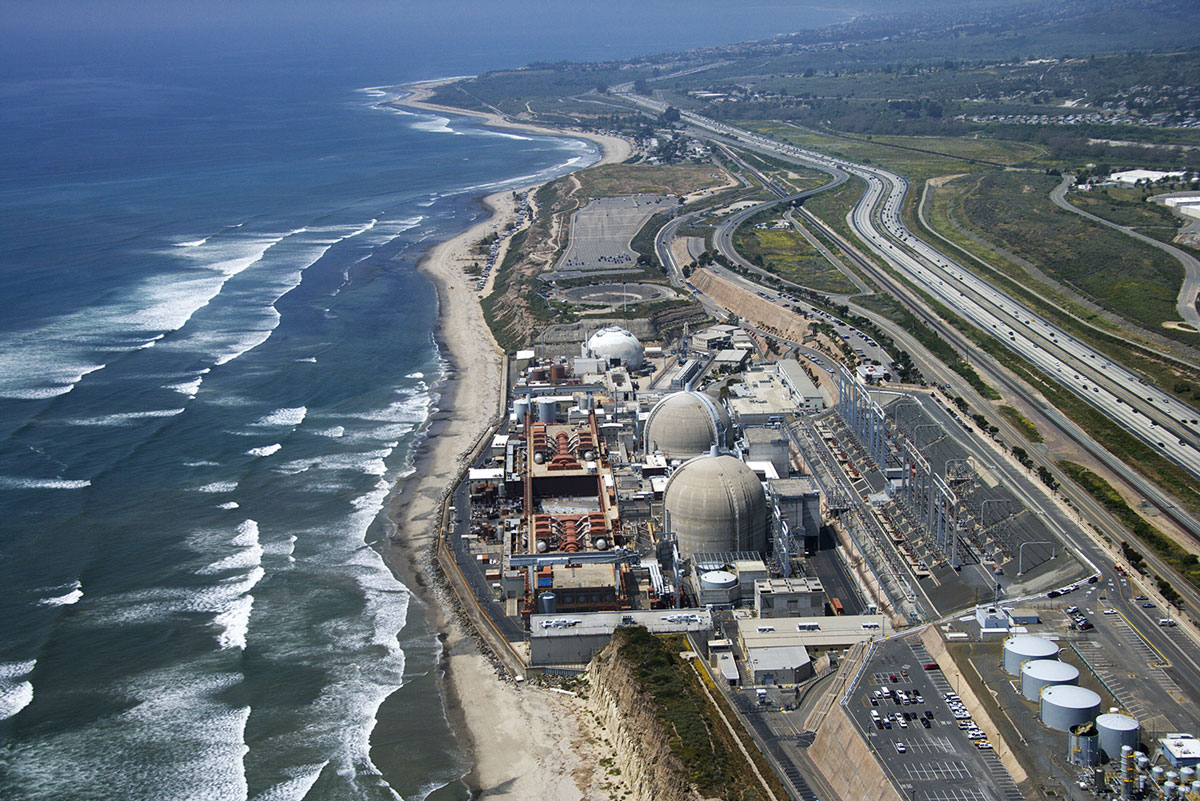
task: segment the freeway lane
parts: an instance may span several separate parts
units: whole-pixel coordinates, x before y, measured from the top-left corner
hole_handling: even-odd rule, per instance
[[[1065,195],[1074,178],[1068,176],[1051,192],[1050,199],[1056,206],[1079,215],[1110,228],[1117,230],[1167,253],[1179,261],[1183,266],[1185,274],[1177,302],[1177,310],[1182,320],[1200,330],[1200,314],[1196,306],[1197,297],[1200,292],[1200,260],[1181,250],[1165,243],[1142,234],[1126,226],[1122,226],[1080,209],[1067,201]]]
[[[853,221],[870,245],[918,283],[993,336],[1136,435],[1194,474],[1200,476],[1199,412],[1151,386],[1141,384],[1141,378],[1062,331],[912,236],[900,221],[900,207],[908,184],[898,177],[881,171],[880,177],[869,179],[868,197],[854,210]],[[876,229],[871,211],[886,191],[878,216],[888,236]]]

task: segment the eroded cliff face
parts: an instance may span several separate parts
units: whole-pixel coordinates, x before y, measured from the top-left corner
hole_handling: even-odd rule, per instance
[[[671,750],[669,743],[670,734],[656,716],[653,701],[641,691],[628,660],[624,658],[613,642],[594,657],[587,670],[590,687],[588,698],[589,710],[606,730],[613,747],[613,767],[620,771],[620,783],[631,791],[630,801],[705,801],[688,780],[684,766]]]

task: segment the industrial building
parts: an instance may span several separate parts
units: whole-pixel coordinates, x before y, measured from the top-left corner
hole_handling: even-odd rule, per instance
[[[766,646],[749,649],[746,653],[746,668],[752,683],[757,686],[788,685],[798,684],[814,675],[814,669],[806,647],[799,645]]]
[[[739,615],[737,619],[737,639],[744,653],[760,648],[792,647],[799,646],[805,647],[811,657],[829,651],[841,651],[857,643],[889,635],[894,630],[884,614],[804,617],[768,620]]]
[[[582,356],[603,360],[607,366],[622,366],[634,371],[643,365],[644,354],[641,344],[633,334],[618,326],[609,326],[595,332],[587,339]]]
[[[733,397],[728,401],[732,415],[740,426],[765,425],[781,421],[787,416],[804,413],[815,413],[825,408],[825,398],[799,364],[792,359],[775,363],[766,364],[746,370],[743,374],[743,382],[732,386]]]
[[[757,580],[754,584],[754,606],[757,616],[761,619],[819,616],[823,614],[825,599],[825,589],[818,578],[794,577],[792,578],[774,578]]]
[[[713,626],[711,613],[704,609],[669,609],[665,610],[634,610],[572,614],[535,614],[531,616],[529,634],[531,664],[539,666],[560,665],[582,665],[607,644],[613,632],[620,627],[641,626],[656,634],[690,632],[706,639]]]

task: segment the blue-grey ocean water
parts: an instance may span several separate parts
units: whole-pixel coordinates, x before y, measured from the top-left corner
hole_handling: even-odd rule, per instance
[[[408,469],[436,398],[441,365],[433,340],[436,296],[414,267],[426,247],[467,227],[479,214],[477,195],[565,172],[597,158],[585,142],[492,132],[466,120],[402,113],[384,105],[400,82],[548,59],[616,56],[767,34],[770,27],[674,29],[667,39],[640,33],[624,46],[573,10],[580,22],[555,39],[493,16],[475,24],[425,17],[408,27],[294,25],[282,33],[258,20],[241,30],[126,29],[66,30],[34,21],[0,49],[0,648],[0,797],[7,799],[295,799],[462,798],[465,760],[445,720],[434,676],[438,643],[371,545],[386,535],[381,509],[389,486]],[[407,714],[392,730],[386,776],[371,760],[371,736],[380,703],[394,692]]]

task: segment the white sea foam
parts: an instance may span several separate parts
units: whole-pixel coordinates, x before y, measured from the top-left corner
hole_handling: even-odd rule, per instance
[[[414,379],[422,379],[426,376],[423,372],[417,371],[406,375],[405,378]]]
[[[342,426],[336,426],[331,428],[317,431],[315,433],[321,436],[333,438],[342,438],[345,434],[345,428]]]
[[[263,549],[259,540],[259,531],[257,521],[248,518],[239,525],[236,536],[231,540],[230,544],[239,550],[217,561],[198,571],[201,574],[207,575],[226,572],[232,570],[244,570],[259,567],[262,563]]]
[[[271,455],[280,450],[283,446],[279,443],[275,443],[270,445],[249,449],[245,454],[257,457],[263,457]]]
[[[197,488],[195,491],[207,493],[220,493],[231,492],[237,489],[237,482],[223,481],[225,482],[213,482]]]
[[[457,135],[463,135],[463,132],[452,129],[449,125],[450,121],[448,117],[434,116],[430,118],[423,115],[421,120],[411,123],[410,128],[426,132],[437,133],[447,133]]]
[[[26,677],[33,671],[37,660],[28,661],[0,663],[0,720],[11,718],[31,703],[33,696],[33,685]]]
[[[63,490],[87,488],[92,484],[90,480],[45,479],[40,478],[18,477],[0,476],[0,489],[46,489]]]
[[[289,780],[275,784],[267,790],[255,796],[251,801],[303,801],[320,776],[325,767],[330,764],[327,759],[324,762],[285,769],[285,773],[292,776]]]
[[[270,414],[263,417],[250,425],[256,426],[297,426],[302,423],[307,413],[307,407],[301,406],[300,407],[282,408],[276,410]]]
[[[173,409],[151,410],[136,412],[117,413],[87,418],[78,418],[65,421],[72,425],[81,426],[101,426],[130,427],[141,421],[175,416],[185,411],[183,407]]]
[[[183,466],[193,468],[198,467],[219,466],[219,462],[208,460],[199,460],[197,461],[192,461],[182,462]]]
[[[178,392],[190,398],[195,397],[203,381],[203,376],[199,376],[188,381],[167,385],[164,388]]]
[[[84,594],[82,590],[81,582],[77,581],[70,584],[55,589],[60,590],[68,590],[67,592],[45,598],[39,601],[38,605],[47,607],[58,606],[72,605],[81,600]]]
[[[235,648],[245,650],[247,642],[246,638],[253,607],[254,597],[247,594],[231,601],[226,608],[215,616],[213,621],[221,630],[217,637],[218,646],[222,649]]]
[[[225,502],[218,505],[218,508],[224,510],[229,510],[238,509],[240,506],[238,502],[234,501],[228,501],[230,502]]]
[[[210,303],[229,279],[261,260],[268,250],[291,234],[272,234],[236,238],[189,248],[173,248],[168,252],[184,263],[184,270],[158,274],[119,294],[121,299],[85,308],[43,322],[32,328],[0,337],[0,397],[19,399],[44,399],[65,394],[88,375],[104,368],[113,353],[139,350],[160,339],[167,332],[178,330],[201,308]]]
[[[188,241],[175,243],[176,247],[192,248],[201,246],[207,243],[210,237],[206,237],[198,240]]]
[[[316,363],[317,359],[314,357],[306,357],[302,358],[295,359],[296,362],[301,363]]]

